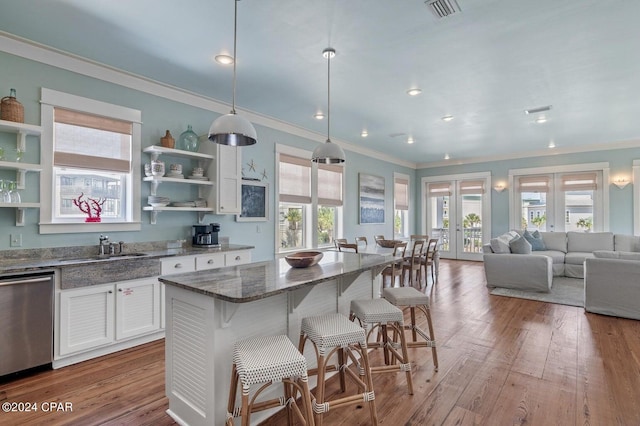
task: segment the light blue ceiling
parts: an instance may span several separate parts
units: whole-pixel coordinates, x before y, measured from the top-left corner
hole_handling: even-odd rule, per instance
[[[331,45],[338,53],[331,63],[331,139],[369,148],[412,163],[439,163],[447,153],[453,161],[542,151],[552,140],[559,149],[640,139],[640,24],[640,0],[458,0],[462,12],[437,20],[421,0],[332,0],[311,2],[296,0],[244,0],[238,3],[238,61],[237,106],[326,135],[326,123],[312,118],[318,110],[326,113],[327,67],[321,51]],[[0,0],[0,30],[152,79],[230,103],[232,69],[213,62],[213,55],[233,52],[233,0],[111,0]],[[538,115],[525,115],[523,110],[552,104],[544,125],[533,122]],[[410,98],[405,92],[412,87],[422,88],[422,95]],[[454,121],[443,122],[441,116],[454,115]],[[370,133],[366,139],[359,136],[364,128]],[[410,135],[416,143],[405,143]]]

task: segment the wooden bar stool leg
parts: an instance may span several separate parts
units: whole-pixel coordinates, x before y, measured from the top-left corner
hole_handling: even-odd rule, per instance
[[[412,335],[412,341],[415,342],[417,341],[416,322],[415,307],[410,307],[411,323],[410,323]]]
[[[429,336],[433,343],[435,341],[434,332],[430,312],[430,308],[426,305],[423,311],[427,319],[427,323],[429,332]],[[432,355],[435,371],[438,371],[438,360],[436,347],[435,343],[431,345]]]

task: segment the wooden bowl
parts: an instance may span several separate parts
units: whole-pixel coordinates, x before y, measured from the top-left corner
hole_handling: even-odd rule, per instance
[[[396,240],[377,240],[378,245],[385,248],[394,248],[396,243],[400,242]]]
[[[318,263],[323,257],[323,253],[319,251],[302,251],[285,256],[285,259],[290,266],[296,268],[304,268],[312,266]]]

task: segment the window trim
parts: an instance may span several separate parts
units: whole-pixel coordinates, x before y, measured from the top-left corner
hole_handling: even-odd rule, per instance
[[[41,123],[42,127],[41,158],[42,169],[40,179],[40,234],[77,233],[93,232],[134,231],[141,231],[141,173],[139,165],[141,164],[141,111],[45,88],[41,88]],[[132,123],[131,172],[131,181],[129,190],[131,195],[131,222],[69,223],[52,223],[53,211],[53,154],[54,111],[55,107],[81,111],[90,114],[108,117]]]
[[[407,222],[403,228],[403,238],[408,238],[410,231],[410,225],[412,218],[411,209],[412,205],[411,198],[411,181],[410,176],[402,173],[394,172],[393,175],[393,189],[394,187],[393,197],[394,205],[392,219],[392,233],[395,239],[395,215],[397,210],[406,211],[406,220]],[[406,208],[407,209],[397,209],[398,201],[396,191],[396,184],[406,184]],[[402,205],[399,207],[405,207]]]

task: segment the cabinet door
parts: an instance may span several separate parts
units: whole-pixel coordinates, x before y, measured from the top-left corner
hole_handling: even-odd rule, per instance
[[[251,250],[242,250],[240,251],[236,251],[230,252],[225,254],[225,266],[232,266],[237,265],[246,264],[251,262]]]
[[[218,167],[217,182],[216,181],[218,202],[216,209],[218,214],[241,214],[241,179],[242,175],[241,168],[241,149],[233,146],[218,145],[218,154],[217,163]]]
[[[114,293],[112,284],[105,286],[94,286],[73,290],[65,290],[60,292],[60,346],[60,354],[65,355],[112,343],[114,339]]]
[[[160,287],[157,278],[146,278],[144,279],[134,280],[118,283],[116,285],[116,340],[134,337],[160,329]]]

